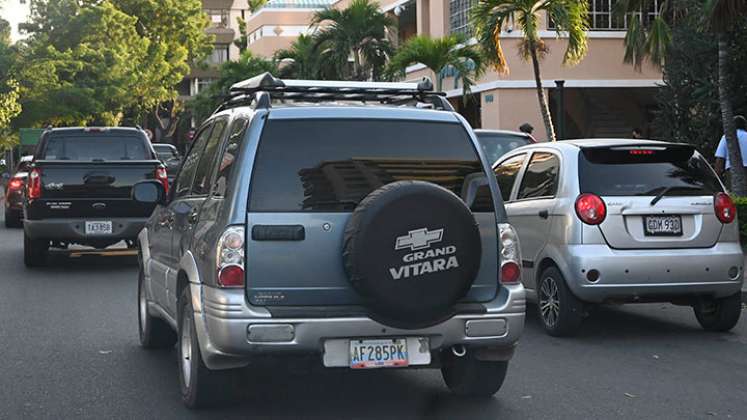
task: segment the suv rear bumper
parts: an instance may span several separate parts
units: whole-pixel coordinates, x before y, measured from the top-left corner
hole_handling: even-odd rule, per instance
[[[318,318],[272,318],[267,315],[261,316],[246,306],[244,290],[226,290],[195,284],[191,284],[197,331],[204,362],[210,369],[221,369],[246,366],[254,354],[273,354],[312,353],[321,354],[325,367],[348,367],[348,359],[337,354],[330,354],[324,350],[334,347],[339,348],[340,339],[363,338],[427,337],[431,352],[461,344],[470,349],[479,349],[489,360],[509,360],[513,354],[513,349],[524,328],[525,308],[525,293],[523,287],[519,285],[503,288],[495,302],[504,302],[500,306],[493,303],[486,304],[487,312],[482,314],[457,315],[442,323],[430,327],[412,330],[392,328],[366,317]],[[200,306],[194,306],[195,296],[200,296]],[[259,335],[249,333],[250,329],[254,332],[261,331]],[[466,329],[469,321],[472,328]]]
[[[81,243],[105,240],[137,239],[138,234],[143,228],[149,218],[112,218],[103,216],[101,217],[83,219],[77,218],[67,218],[36,220],[24,220],[24,229],[26,234],[33,239],[43,239],[72,241]],[[112,221],[112,235],[85,235],[85,221]]]
[[[567,247],[568,254],[565,259],[568,263],[566,276],[568,285],[575,295],[586,302],[599,303],[610,300],[634,300],[638,298],[646,298],[653,300],[698,295],[721,297],[732,295],[740,291],[743,283],[744,255],[738,242],[721,242],[710,248],[704,249],[672,249],[616,250],[604,245],[572,245]],[[588,272],[595,269],[600,273],[597,282],[592,282],[587,279]],[[729,272],[734,267],[737,271],[736,275],[730,277]]]

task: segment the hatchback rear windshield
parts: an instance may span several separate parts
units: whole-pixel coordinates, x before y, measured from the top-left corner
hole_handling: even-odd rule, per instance
[[[656,195],[667,189],[669,195],[710,195],[723,190],[716,176],[704,160],[692,147],[657,147],[647,148],[588,148],[581,151],[579,158],[579,179],[581,192],[594,193],[603,196],[625,196]]]
[[[49,138],[44,149],[42,160],[60,160],[93,161],[102,160],[106,161],[117,160],[146,160],[153,159],[144,138],[137,136],[113,135],[77,136],[73,135],[67,136],[53,136]]]
[[[484,174],[483,168],[466,130],[460,124],[401,120],[301,119],[297,120],[270,120],[264,128],[257,154],[252,180],[250,210],[254,212],[289,212],[300,211],[323,212],[351,212],[364,197],[381,186],[400,180],[421,180],[436,183],[461,196],[465,177],[471,174]],[[473,211],[493,211],[493,203],[488,189],[484,188],[479,191],[472,207]]]

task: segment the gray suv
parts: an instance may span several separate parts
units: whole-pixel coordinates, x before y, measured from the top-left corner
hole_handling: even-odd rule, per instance
[[[740,317],[744,258],[740,244],[735,206],[712,169],[701,155],[690,145],[631,139],[589,139],[537,144],[518,148],[501,158],[494,167],[510,222],[515,226],[521,239],[524,273],[523,280],[529,299],[538,302],[540,320],[550,335],[569,335],[576,332],[591,305],[606,303],[667,302],[693,307],[697,319],[705,330],[724,331],[734,328]]]
[[[147,348],[178,346],[179,372],[183,401],[191,408],[210,403],[228,389],[220,384],[240,368],[262,361],[262,356],[318,355],[323,366],[353,368],[440,367],[447,386],[457,394],[491,396],[500,388],[524,324],[525,303],[517,235],[508,223],[496,182],[469,126],[426,81],[418,83],[364,83],[279,80],[267,74],[235,84],[227,101],[201,126],[167,197],[159,182],[142,181],[132,191],[136,201],[159,204],[140,235],[139,324],[141,344]]]

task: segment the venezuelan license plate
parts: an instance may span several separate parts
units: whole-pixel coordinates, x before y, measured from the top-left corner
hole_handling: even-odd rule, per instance
[[[682,227],[681,216],[677,215],[657,216],[644,216],[644,231],[646,236],[682,236]]]
[[[112,221],[86,221],[85,224],[85,231],[86,235],[108,235],[112,234]]]
[[[403,337],[396,339],[355,340],[350,340],[350,367],[355,369],[394,367],[403,367],[408,365],[407,341]]]

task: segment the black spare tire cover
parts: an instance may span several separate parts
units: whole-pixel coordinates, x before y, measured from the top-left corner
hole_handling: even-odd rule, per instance
[[[387,185],[371,193],[359,203],[346,226],[343,259],[348,277],[356,291],[361,295],[374,318],[388,325],[403,328],[417,328],[432,325],[441,321],[452,314],[454,306],[469,290],[479,270],[481,255],[481,240],[478,225],[470,210],[458,196],[441,186],[421,181],[399,181]]]

